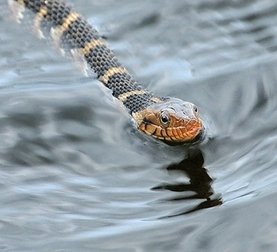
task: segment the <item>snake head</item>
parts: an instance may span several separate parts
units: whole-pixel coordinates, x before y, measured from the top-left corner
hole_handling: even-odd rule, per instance
[[[149,106],[145,109],[136,113],[133,117],[137,123],[138,129],[143,132],[165,142],[169,144],[179,144],[191,142],[195,142],[201,140],[204,134],[205,129],[202,121],[199,115],[198,108],[193,104],[189,102],[185,102],[179,99],[173,98],[169,98],[165,101],[160,103],[153,104]]]

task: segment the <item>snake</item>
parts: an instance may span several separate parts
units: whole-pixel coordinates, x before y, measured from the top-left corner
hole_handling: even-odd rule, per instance
[[[30,22],[39,38],[49,38],[64,53],[68,53],[74,58],[78,57],[84,64],[85,68],[90,69],[101,83],[107,88],[111,90],[112,95],[125,107],[138,131],[150,136],[156,139],[172,145],[198,142],[202,139],[205,132],[204,123],[200,115],[198,107],[193,103],[172,97],[163,97],[155,95],[146,89],[138,82],[133,77],[129,72],[118,60],[104,39],[94,27],[83,17],[73,9],[71,5],[63,1],[55,0],[8,0],[9,5],[14,17],[18,23],[22,23],[26,17],[31,15]]]

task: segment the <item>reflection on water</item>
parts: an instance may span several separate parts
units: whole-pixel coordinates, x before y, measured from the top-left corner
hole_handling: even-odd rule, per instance
[[[196,206],[191,209],[185,211],[180,213],[171,215],[170,217],[191,213],[200,209],[213,207],[222,204],[221,198],[213,192],[212,185],[213,179],[209,176],[207,170],[203,167],[204,161],[204,157],[202,151],[198,149],[190,150],[187,156],[186,154],[186,158],[177,164],[172,164],[166,168],[170,172],[175,172],[177,171],[189,178],[189,183],[182,183],[162,184],[151,189],[156,190],[167,190],[175,192],[178,192],[178,196],[173,197],[167,200],[172,201],[183,201],[187,200],[200,199],[204,199],[204,201],[200,203]],[[193,194],[186,195],[185,192],[193,192]],[[180,195],[180,194],[184,193],[184,196]]]

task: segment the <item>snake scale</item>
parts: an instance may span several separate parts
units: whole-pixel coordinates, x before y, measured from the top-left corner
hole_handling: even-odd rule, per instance
[[[77,54],[85,62],[86,66],[96,74],[98,80],[103,83],[106,87],[112,91],[112,95],[120,101],[126,108],[133,119],[138,130],[170,144],[178,144],[198,141],[203,137],[205,129],[197,108],[194,104],[176,98],[156,96],[142,87],[129,73],[126,68],[122,66],[96,30],[78,13],[73,10],[71,6],[62,1],[54,0],[8,0],[11,9],[16,18],[19,23],[24,19],[26,13],[32,13],[32,24],[40,38],[45,38],[50,37],[61,50],[68,52],[73,56]]]

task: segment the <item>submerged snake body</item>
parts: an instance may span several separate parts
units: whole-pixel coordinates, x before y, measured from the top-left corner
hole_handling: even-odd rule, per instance
[[[198,115],[197,108],[191,103],[174,98],[164,97],[157,97],[137,83],[128,72],[118,61],[111,50],[107,46],[96,30],[82,17],[64,2],[56,0],[8,0],[12,10],[19,23],[24,17],[27,11],[34,13],[33,25],[40,38],[50,35],[56,45],[58,45],[63,51],[68,52],[74,57],[77,55],[83,59],[87,66],[95,72],[99,81],[112,91],[112,95],[123,103],[134,120],[137,127],[142,132],[169,143],[178,143],[191,142],[199,139],[203,132],[203,124]]]

